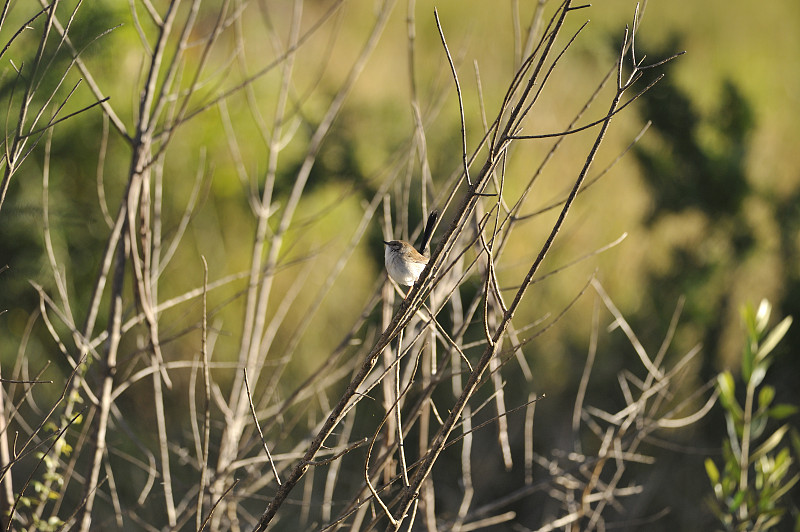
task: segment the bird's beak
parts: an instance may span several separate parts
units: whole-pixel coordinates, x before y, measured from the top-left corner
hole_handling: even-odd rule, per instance
[[[391,243],[388,241],[384,241],[382,242],[386,245],[388,245]]]

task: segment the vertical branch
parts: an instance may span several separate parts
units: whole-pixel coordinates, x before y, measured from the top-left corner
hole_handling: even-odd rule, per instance
[[[202,456],[198,456],[200,463],[200,481],[198,489],[198,494],[196,514],[196,528],[200,531],[203,520],[203,512],[204,502],[208,481],[208,464],[210,441],[210,397],[211,391],[208,346],[207,342],[208,336],[208,325],[207,321],[208,315],[207,301],[208,287],[208,266],[206,258],[201,255],[201,259],[203,263],[203,285],[202,308],[201,337],[201,348],[204,398],[203,407],[203,427]]]
[[[168,521],[171,526],[175,526],[177,522],[177,518],[173,492],[171,469],[170,465],[169,448],[166,420],[166,415],[164,409],[164,396],[162,386],[161,372],[159,366],[160,362],[158,358],[154,357],[151,362],[152,369],[155,411],[158,430],[158,435],[159,449],[161,461],[161,474]]]
[[[11,404],[11,399],[6,392],[4,384],[2,381],[2,374],[0,371],[0,462],[5,470],[0,477],[0,527],[5,529],[7,524],[6,519],[10,520],[10,510],[14,503],[13,478],[11,472],[12,465],[11,456],[8,443],[9,432],[9,422],[7,414],[6,400]]]
[[[389,346],[383,351],[381,359],[386,376],[381,380],[382,392],[382,404],[384,412],[389,413],[397,406],[399,415],[399,397],[393,391],[399,387],[400,371],[389,371],[393,364],[400,359],[401,343],[399,337],[396,343],[396,352]],[[395,302],[395,290],[390,282],[384,282],[382,288],[381,322],[380,326],[385,329],[391,323],[393,310]],[[382,443],[383,447],[382,453],[390,453],[397,441],[399,434],[395,416],[388,415],[386,421],[385,435]],[[387,194],[382,202],[383,208],[382,226],[385,238],[391,238],[392,232],[391,199]],[[384,483],[388,484],[395,473],[394,462],[390,456],[384,469]]]
[[[431,482],[427,482],[421,489],[421,496],[418,502],[421,506],[424,523],[428,531],[436,530],[436,512],[435,485]],[[420,454],[424,453],[428,443],[430,431],[432,403],[430,399],[423,402],[420,406],[420,411],[418,423],[418,437],[417,452]],[[431,357],[431,352],[423,346],[421,355],[423,359],[421,371],[421,385],[423,389],[430,389],[432,380],[431,369],[431,361],[425,359]],[[404,476],[403,489],[407,488],[410,484],[408,478]],[[413,525],[413,517],[409,523],[409,530]]]
[[[124,278],[124,266],[129,250],[129,242],[125,236],[119,239],[116,251],[116,267],[112,285],[111,305],[108,326],[108,338],[104,351],[104,357],[100,363],[102,370],[102,379],[99,395],[99,409],[97,415],[97,425],[92,440],[94,451],[90,464],[90,470],[85,483],[84,496],[84,503],[81,513],[79,531],[86,532],[90,529],[94,502],[97,491],[101,464],[105,451],[108,419],[112,401],[111,396],[113,388],[114,375],[116,374],[117,357],[121,335],[122,309],[122,293]]]
[[[462,413],[461,430],[462,435],[461,442],[461,482],[463,486],[462,498],[453,528],[455,532],[459,532],[473,500],[474,494],[472,468],[472,447],[473,443],[471,406],[466,405]],[[454,369],[451,379],[452,395],[457,398],[463,388],[462,370],[463,364],[458,352],[453,351],[451,355],[451,364]]]

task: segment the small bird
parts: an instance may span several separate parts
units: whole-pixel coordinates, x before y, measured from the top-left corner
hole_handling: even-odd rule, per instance
[[[398,283],[405,286],[413,286],[429,261],[429,251],[427,247],[438,216],[438,211],[434,210],[429,215],[418,252],[409,242],[400,240],[384,241],[385,246],[385,263],[389,276]]]

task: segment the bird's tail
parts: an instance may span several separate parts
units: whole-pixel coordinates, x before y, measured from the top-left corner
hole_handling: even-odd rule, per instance
[[[429,215],[428,220],[427,220],[419,250],[423,255],[428,256],[427,248],[435,226],[439,214],[437,210],[433,210]]]

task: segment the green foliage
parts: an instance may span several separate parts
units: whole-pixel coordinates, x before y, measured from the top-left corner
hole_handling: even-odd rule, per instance
[[[686,317],[702,331],[704,347],[711,355],[719,354],[725,336],[739,335],[736,328],[727,326],[736,308],[737,277],[746,266],[748,259],[761,252],[764,242],[758,238],[760,231],[747,209],[761,192],[753,186],[748,160],[756,124],[754,109],[739,87],[729,79],[723,80],[714,90],[715,98],[710,105],[703,107],[697,104],[692,87],[686,88],[667,75],[654,89],[643,95],[639,109],[642,119],[653,123],[647,136],[633,149],[641,175],[650,192],[651,209],[644,216],[645,227],[651,231],[651,238],[658,242],[657,257],[649,267],[647,284],[655,315],[670,307],[678,297],[686,297]],[[685,48],[675,37],[668,45],[672,49]],[[714,375],[709,363],[708,376]]]
[[[659,147],[636,146],[635,154],[642,169],[642,175],[653,191],[654,208],[652,214],[654,219],[667,212],[680,212],[693,207],[698,208],[711,217],[726,217],[739,215],[744,200],[752,191],[747,179],[746,157],[755,122],[751,106],[735,83],[728,79],[723,81],[714,109],[705,114],[697,110],[689,94],[677,86],[669,76],[659,82],[658,89],[643,98],[642,116],[650,120],[662,143]],[[666,49],[679,49],[678,39],[673,39]]]
[[[73,453],[73,447],[65,437],[65,430],[52,421],[45,421],[41,427],[40,432],[46,442],[50,444],[47,452],[38,452],[34,454],[38,463],[28,480],[28,487],[17,495],[17,510],[13,518],[19,523],[31,524],[29,530],[46,531],[53,531],[62,529],[65,523],[57,515],[45,511],[45,508],[62,498],[66,482],[64,474],[64,465]],[[83,413],[71,417],[63,414],[59,417],[63,427],[81,425],[83,421]],[[75,407],[84,401],[74,389],[69,395],[66,412],[72,412]]]
[[[712,459],[705,460],[705,468],[714,492],[709,505],[725,530],[769,530],[783,521],[787,509],[783,498],[800,479],[797,464],[800,436],[786,423],[773,430],[774,422],[783,420],[799,411],[795,405],[773,404],[776,389],[762,383],[773,358],[773,350],[789,329],[793,318],[787,317],[771,330],[767,328],[772,306],[764,299],[756,310],[749,304],[742,311],[746,340],[742,358],[741,376],[745,387],[744,405],[737,399],[735,381],[731,371],[726,371],[718,376],[717,385],[726,420],[727,438],[723,443],[723,465],[721,471]],[[794,446],[794,457],[789,446],[782,442],[790,432]]]

